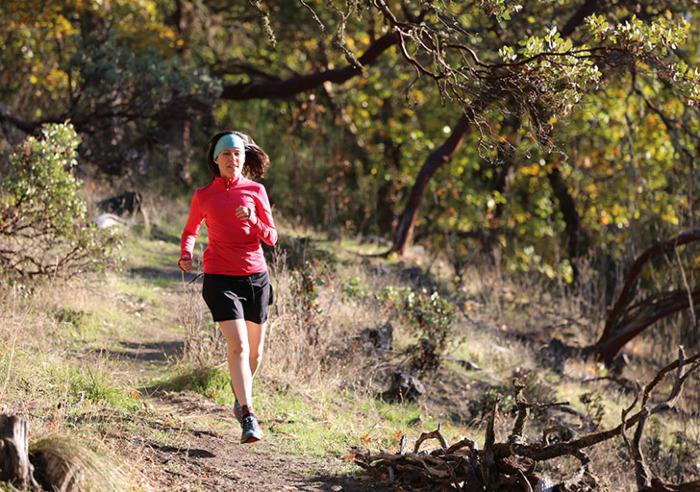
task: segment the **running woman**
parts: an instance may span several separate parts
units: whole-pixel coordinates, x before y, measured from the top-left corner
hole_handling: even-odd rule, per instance
[[[196,190],[191,202],[189,217],[181,237],[181,255],[177,265],[185,272],[191,272],[194,243],[202,223],[206,221],[210,241],[203,255],[204,274],[202,295],[214,319],[218,324],[227,342],[228,366],[235,398],[234,413],[242,428],[241,443],[250,443],[262,439],[262,432],[253,412],[252,397],[252,383],[262,358],[268,309],[273,300],[273,293],[260,240],[273,247],[278,238],[265,188],[254,180],[262,178],[270,164],[269,157],[249,136],[239,132],[227,131],[214,135],[209,143],[207,161],[214,178],[210,184]]]

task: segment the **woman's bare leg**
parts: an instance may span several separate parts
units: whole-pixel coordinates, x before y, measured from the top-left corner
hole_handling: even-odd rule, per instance
[[[247,405],[252,407],[252,384],[253,374],[251,370],[250,362],[251,354],[249,338],[249,330],[245,321],[241,319],[222,321],[218,323],[227,343],[229,372],[235,393],[241,406]]]
[[[262,358],[265,339],[266,327],[265,322],[261,325],[248,321],[246,321],[250,351],[249,360],[251,374],[254,379],[258,369]]]

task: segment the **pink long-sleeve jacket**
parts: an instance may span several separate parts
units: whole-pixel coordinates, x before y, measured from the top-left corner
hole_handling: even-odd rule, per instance
[[[196,238],[203,221],[206,221],[210,242],[203,253],[203,273],[241,276],[264,272],[267,268],[260,240],[271,246],[277,242],[278,234],[275,227],[267,194],[263,186],[242,176],[235,178],[216,177],[212,183],[196,190],[191,203],[189,217],[181,237],[181,259],[191,259]],[[241,204],[251,209],[251,217],[246,221],[236,217],[235,211]]]

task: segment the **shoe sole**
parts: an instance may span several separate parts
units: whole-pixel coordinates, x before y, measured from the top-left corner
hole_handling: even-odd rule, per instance
[[[250,436],[244,439],[241,439],[241,444],[248,444],[260,441],[262,438],[262,436]]]

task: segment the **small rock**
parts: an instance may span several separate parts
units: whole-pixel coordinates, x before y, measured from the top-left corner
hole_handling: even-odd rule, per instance
[[[402,401],[416,401],[420,397],[426,393],[425,387],[416,376],[397,370],[392,373],[392,385],[388,390],[381,394],[382,398],[387,400]]]
[[[390,350],[393,342],[393,326],[389,323],[375,328],[370,328],[363,330],[362,335],[364,342],[374,347],[386,350]]]

